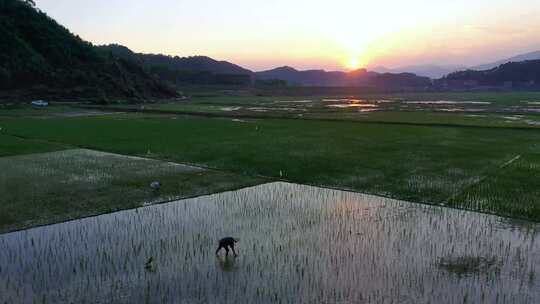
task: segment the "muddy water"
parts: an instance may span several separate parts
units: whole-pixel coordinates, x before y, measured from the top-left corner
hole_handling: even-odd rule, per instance
[[[538,303],[540,299],[540,244],[537,238],[540,225],[505,220],[494,216],[421,205],[365,195],[284,183],[272,183],[251,188],[138,209],[8,234],[0,235],[0,303],[314,303]],[[237,258],[213,255],[218,239],[230,235],[239,238]],[[155,260],[152,267],[144,268],[150,256]]]

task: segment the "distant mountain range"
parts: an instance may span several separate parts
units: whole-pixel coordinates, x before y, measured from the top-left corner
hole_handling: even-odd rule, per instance
[[[389,89],[421,89],[425,88],[450,89],[495,89],[499,88],[510,89],[525,89],[536,90],[540,89],[540,59],[532,60],[526,59],[540,57],[540,52],[534,52],[510,58],[487,65],[476,67],[477,69],[492,66],[492,68],[484,70],[476,70],[470,69],[451,72],[446,76],[437,79],[433,81],[427,77],[423,77],[410,73],[379,73],[362,69],[350,72],[327,72],[323,70],[314,70],[300,71],[287,66],[255,73],[255,78],[264,80],[275,79],[283,80],[292,85],[309,86],[362,86]],[[430,65],[424,69],[432,69]]]
[[[536,60],[540,59],[540,51],[534,51],[536,52],[532,52],[519,55],[509,58],[490,63],[477,66],[469,68],[469,69],[479,71],[492,69],[506,63],[513,62],[518,62],[532,60]]]
[[[136,61],[148,66],[158,66],[167,67],[174,70],[178,70],[194,72],[204,71],[219,74],[251,74],[251,71],[229,62],[225,61],[218,61],[206,56],[195,56],[185,57],[171,56],[159,54],[150,54],[136,53],[124,46],[116,44],[98,46],[103,51],[110,51],[116,56],[131,60]]]
[[[100,51],[108,53],[112,56],[122,58],[128,61],[142,65],[147,71],[164,81],[177,85],[189,84],[210,85],[224,84],[225,85],[247,85],[252,83],[253,72],[232,63],[225,61],[218,61],[206,56],[196,56],[186,57],[170,56],[159,54],[150,54],[136,53],[124,46],[115,44],[99,46]]]
[[[435,79],[441,78],[451,73],[464,70],[472,70],[479,71],[492,69],[506,63],[540,59],[540,51],[537,51],[519,55],[509,58],[486,64],[471,67],[454,65],[438,65],[434,64],[422,65],[414,65],[397,68],[388,68],[381,66],[370,68],[373,71],[383,73],[402,73],[406,72]]]
[[[338,86],[344,82],[346,78],[346,74],[343,72],[327,72],[323,70],[312,70],[300,71],[288,66],[284,66],[273,69],[254,73],[257,79],[262,80],[268,80],[277,79],[286,81],[289,84],[307,86]]]
[[[232,63],[203,56],[184,57],[136,53],[121,45],[95,46],[83,40],[34,7],[31,1],[17,0],[0,0],[0,98],[10,98],[10,92],[18,92],[26,96],[80,98],[122,97],[142,99],[153,98],[166,98],[176,96],[176,89],[186,84],[250,86],[254,83],[281,85],[285,82],[289,85],[329,87],[358,86],[379,89],[426,89],[432,87],[432,82],[428,77],[439,78],[446,74],[445,83],[475,83],[484,85],[499,85],[511,82],[534,84],[538,81],[539,63],[532,59],[540,59],[540,51],[524,54],[496,62],[471,68],[475,70],[487,69],[481,72],[470,71],[456,72],[463,67],[430,65],[412,66],[397,69],[375,68],[373,72],[362,69],[349,72],[316,70],[301,71],[287,66],[259,72],[254,72]]]
[[[387,75],[386,79],[398,80],[402,83],[406,78],[408,84],[415,83],[422,84],[424,80],[418,79],[414,80],[412,76],[427,77],[433,79],[439,79],[456,72],[461,71],[472,70],[479,71],[492,69],[506,63],[540,59],[540,51],[537,51],[516,56],[495,62],[472,67],[453,65],[438,65],[434,64],[424,65],[414,65],[397,68],[388,68],[380,66],[369,68],[370,72],[363,70],[364,74],[357,71],[351,73],[341,72],[327,72],[323,70],[316,70],[298,71],[293,68],[285,66],[267,71],[259,72],[255,73],[257,79],[269,79],[273,78],[287,81],[290,84],[295,84],[307,86],[332,86],[357,85],[376,83],[385,78],[377,75]],[[389,75],[394,75],[393,77],[389,77]],[[400,77],[395,76],[401,74]]]
[[[420,76],[428,77],[434,79],[440,78],[450,73],[466,68],[465,66],[449,65],[442,66],[440,65],[431,64],[427,65],[414,65],[397,68],[387,68],[383,66],[379,66],[371,68],[370,70],[381,73],[413,73]]]
[[[220,84],[243,85],[250,84],[254,81],[277,80],[285,81],[288,85],[309,86],[364,86],[394,88],[403,87],[412,88],[429,86],[430,80],[425,77],[421,77],[408,73],[397,74],[369,72],[363,69],[350,72],[315,70],[300,71],[287,66],[260,72],[254,72],[226,61],[217,61],[211,58],[202,56],[184,57],[136,53],[121,45],[112,44],[98,47],[104,52],[108,52],[113,56],[140,64],[153,74],[161,79],[178,85],[187,84]]]
[[[540,60],[529,60],[517,62],[509,62],[498,66],[488,70],[477,71],[473,70],[469,70],[452,73],[441,79],[435,81],[434,85],[439,88],[448,89],[482,89],[495,88],[518,89],[531,89],[536,90],[540,89]]]
[[[417,88],[428,87],[430,84],[430,79],[426,77],[420,77],[410,73],[403,73],[397,74],[370,72],[364,69],[361,69],[349,72],[333,71],[329,72],[322,70],[312,70],[300,71],[288,66],[255,73],[256,79],[265,80],[277,79],[287,81],[289,85],[310,86],[363,86],[385,88]]]

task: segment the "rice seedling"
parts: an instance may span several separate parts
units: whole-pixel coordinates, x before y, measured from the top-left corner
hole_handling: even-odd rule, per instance
[[[160,205],[146,207],[12,233],[0,235],[0,302],[49,303],[67,302],[86,303],[104,302],[125,303],[377,303],[413,302],[418,303],[534,303],[540,301],[540,282],[537,278],[540,265],[539,223],[513,221],[490,215],[418,204],[361,194],[279,182]],[[216,243],[223,235],[235,235],[242,241],[237,244],[239,257],[214,256]],[[148,271],[145,266],[149,261],[155,271]]]
[[[537,155],[540,136],[534,129],[496,128],[480,123],[480,127],[468,127],[452,123],[464,117],[443,117],[413,112],[383,113],[391,120],[397,119],[400,124],[384,123],[337,122],[296,119],[281,120],[263,119],[247,124],[240,124],[229,119],[191,118],[184,116],[172,121],[167,115],[148,115],[130,114],[62,119],[11,119],[1,123],[9,133],[29,139],[43,140],[81,147],[92,147],[99,150],[176,162],[195,164],[229,173],[229,182],[247,178],[252,185],[262,176],[305,184],[333,187],[429,204],[440,204],[535,220],[540,220],[539,201],[535,191],[529,191],[530,195],[513,197],[503,193],[516,193],[513,189],[535,189],[536,179],[527,174],[512,174],[513,165],[498,171],[497,176],[508,173],[507,177],[493,179],[492,171],[519,155],[523,156],[515,164]],[[213,180],[200,177],[197,183],[199,191],[192,191],[194,195],[202,192],[203,186],[213,188]],[[491,191],[471,191],[470,186],[480,181],[477,187],[485,187],[493,181],[498,185]],[[172,183],[182,188],[194,178],[186,178]],[[507,196],[508,200],[492,198],[494,192],[500,198]],[[109,204],[106,208],[115,209],[117,204]],[[442,126],[447,118],[452,124]],[[133,187],[139,185],[138,181],[127,186]],[[155,175],[154,180],[167,181]],[[145,187],[153,180],[144,180]],[[534,170],[523,171],[535,174]],[[126,198],[132,192],[126,191]]]
[[[0,168],[2,172],[0,176],[0,232],[20,228],[49,223],[147,205],[184,197],[200,195],[258,183],[258,179],[239,176],[233,174],[214,171],[162,161],[134,157],[83,149],[71,149],[54,152],[23,155],[8,157],[0,157]]]

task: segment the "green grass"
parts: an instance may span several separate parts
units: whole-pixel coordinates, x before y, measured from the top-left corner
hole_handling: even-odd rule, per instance
[[[49,142],[41,140],[30,140],[16,137],[4,134],[0,130],[0,157],[4,156],[25,154],[43,152],[47,152],[61,150],[65,149],[67,145]]]
[[[154,160],[134,158],[88,150],[66,150],[57,152],[22,155],[23,156],[0,157],[0,168],[2,172],[0,176],[0,232],[52,223],[125,209],[135,208],[147,204],[223,191],[260,183],[262,179],[223,172],[173,164]],[[160,181],[163,187],[156,193],[149,186],[152,181]]]
[[[465,207],[472,209],[487,209],[495,213],[503,213],[510,208],[514,209],[516,213],[523,215],[527,218],[537,218],[540,213],[540,148],[536,142],[536,153],[528,153],[521,155],[516,160],[501,168],[497,168],[485,176],[485,179],[466,188],[456,197],[449,201],[451,206],[462,206],[465,202]]]
[[[459,196],[462,191],[517,155],[524,155],[523,161],[536,158],[540,152],[540,133],[533,129],[486,128],[383,124],[371,123],[294,120],[260,120],[242,123],[224,119],[142,116],[144,115],[119,115],[117,116],[53,119],[19,119],[4,122],[10,133],[78,146],[131,155],[150,155],[159,159],[198,164],[242,174],[281,177],[295,182],[344,188],[425,203],[448,203],[449,199]],[[487,200],[487,204],[475,205],[466,198],[453,200],[451,205],[540,221],[539,198],[533,197],[529,200],[494,200],[489,195],[505,195],[514,189],[511,175],[507,181],[501,178],[493,183],[499,192],[479,192],[478,196]],[[521,189],[533,191],[538,182],[526,173],[518,176]],[[488,177],[483,183],[492,183]]]

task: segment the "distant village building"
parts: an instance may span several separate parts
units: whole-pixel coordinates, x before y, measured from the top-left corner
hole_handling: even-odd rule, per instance
[[[49,103],[47,101],[41,100],[36,100],[31,102],[31,105],[35,107],[45,107],[49,106]]]
[[[465,81],[464,82],[464,86],[467,87],[471,88],[472,87],[477,87],[479,85],[477,80],[467,80]]]

